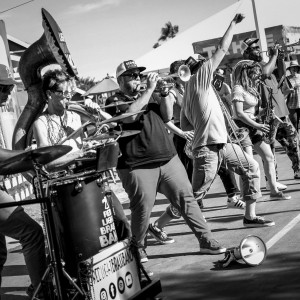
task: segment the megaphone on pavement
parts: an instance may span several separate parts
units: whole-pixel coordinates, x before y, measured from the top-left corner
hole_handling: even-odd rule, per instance
[[[243,239],[238,247],[228,248],[225,254],[225,258],[219,262],[223,267],[227,267],[232,261],[236,261],[243,260],[247,265],[254,266],[260,265],[265,259],[267,254],[267,249],[265,244],[263,240],[258,237],[253,235],[249,235]]]

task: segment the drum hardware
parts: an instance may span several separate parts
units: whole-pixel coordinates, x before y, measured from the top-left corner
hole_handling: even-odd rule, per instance
[[[66,291],[61,285],[64,277],[69,279],[66,275],[60,257],[58,243],[54,233],[55,227],[52,209],[52,204],[50,198],[46,197],[45,190],[43,187],[43,177],[45,173],[43,170],[43,165],[48,163],[64,155],[70,151],[73,147],[61,145],[59,146],[54,146],[44,147],[22,153],[11,158],[4,164],[0,167],[0,173],[9,174],[23,172],[27,171],[33,168],[36,174],[34,188],[35,193],[37,198],[41,204],[41,211],[45,226],[45,230],[47,242],[49,249],[50,263],[47,268],[38,287],[34,292],[33,299],[36,299],[36,296],[45,283],[46,278],[52,274],[53,274],[55,282],[55,287],[58,299],[67,299],[67,295]]]
[[[83,188],[83,186],[81,182],[79,181],[78,180],[74,187],[74,190],[78,193],[82,192]]]

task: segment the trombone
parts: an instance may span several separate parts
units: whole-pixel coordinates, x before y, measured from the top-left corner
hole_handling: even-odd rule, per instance
[[[239,128],[234,121],[231,116],[214,86],[212,84],[212,87],[214,91],[219,102],[220,106],[228,125],[228,134],[227,134],[230,144],[231,144],[236,156],[239,163],[244,173],[249,179],[253,178],[257,178],[257,175],[249,173],[250,168],[250,164],[242,145],[241,146],[241,141],[242,141],[249,135],[249,131],[248,129],[243,127]],[[238,144],[240,147],[242,151],[243,155],[246,160],[248,164],[248,170],[244,167],[234,147],[233,148],[233,144]]]

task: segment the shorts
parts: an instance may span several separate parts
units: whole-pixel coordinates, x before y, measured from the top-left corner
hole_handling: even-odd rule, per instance
[[[251,146],[257,143],[264,141],[264,133],[261,131],[248,125],[243,122],[239,120],[235,120],[236,125],[240,128],[243,127],[247,128],[249,131],[249,136],[242,142],[241,143],[243,147],[250,146]],[[252,144],[249,144],[249,143],[251,140]],[[245,144],[247,144],[249,145],[245,145]]]

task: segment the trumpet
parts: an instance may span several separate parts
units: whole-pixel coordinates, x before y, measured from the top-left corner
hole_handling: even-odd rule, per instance
[[[286,55],[291,54],[289,53],[294,53],[295,51],[294,47],[296,46],[300,46],[300,38],[299,41],[296,42],[291,44],[285,45],[286,44],[280,46],[278,50],[278,55],[279,57],[283,57]],[[275,51],[275,45],[276,45],[280,44],[278,43],[276,41],[274,46],[270,47],[268,47],[268,50],[264,51],[259,52],[261,53],[266,53],[268,57],[270,57],[274,55]]]

